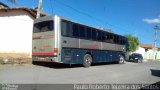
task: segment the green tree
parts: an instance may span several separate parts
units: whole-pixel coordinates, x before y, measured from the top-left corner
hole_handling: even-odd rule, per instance
[[[136,37],[128,34],[124,36],[128,38],[129,46],[129,50],[130,52],[134,52],[137,48],[139,45],[139,41],[138,37]]]

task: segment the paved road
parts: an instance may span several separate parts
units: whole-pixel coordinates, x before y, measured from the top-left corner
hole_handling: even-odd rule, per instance
[[[78,65],[76,65],[72,67],[71,68],[65,65],[53,65],[52,67],[48,66],[37,66],[33,65],[15,66],[1,66],[0,69],[0,83],[11,83],[15,84],[19,83],[30,84],[34,83],[47,84],[54,84],[61,83],[59,84],[83,83],[112,83],[116,84],[121,83],[126,84],[124,83],[133,84],[142,84],[140,83],[147,84],[152,84],[157,82],[160,81],[160,62],[156,61],[152,61],[150,62],[138,63],[126,62],[126,64],[97,64],[92,66],[88,68],[84,68]]]

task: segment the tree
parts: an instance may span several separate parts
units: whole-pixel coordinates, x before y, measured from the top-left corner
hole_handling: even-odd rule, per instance
[[[128,38],[129,47],[129,51],[132,52],[134,52],[137,48],[139,45],[139,41],[138,37],[137,37],[127,34],[128,35],[123,35]]]

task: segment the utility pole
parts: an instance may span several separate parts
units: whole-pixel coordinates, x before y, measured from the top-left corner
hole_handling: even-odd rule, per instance
[[[160,27],[156,25],[154,28],[155,29],[154,40],[154,60],[156,60],[157,48],[157,40],[158,42],[157,37],[158,37],[157,34],[159,30],[160,32]]]
[[[37,12],[37,14],[36,18],[39,18],[40,16],[40,11],[42,7],[42,0],[39,0]]]

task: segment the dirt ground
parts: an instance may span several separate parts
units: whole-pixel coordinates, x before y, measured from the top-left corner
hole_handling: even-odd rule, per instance
[[[28,53],[0,53],[0,62],[2,63],[6,60],[8,61],[5,63],[12,63],[10,64],[17,63],[21,63],[19,64],[24,63],[31,63],[32,58],[30,54]]]
[[[10,59],[10,57],[15,58],[31,58],[31,55],[28,53],[1,53],[0,51],[0,57],[5,58],[9,57]]]

